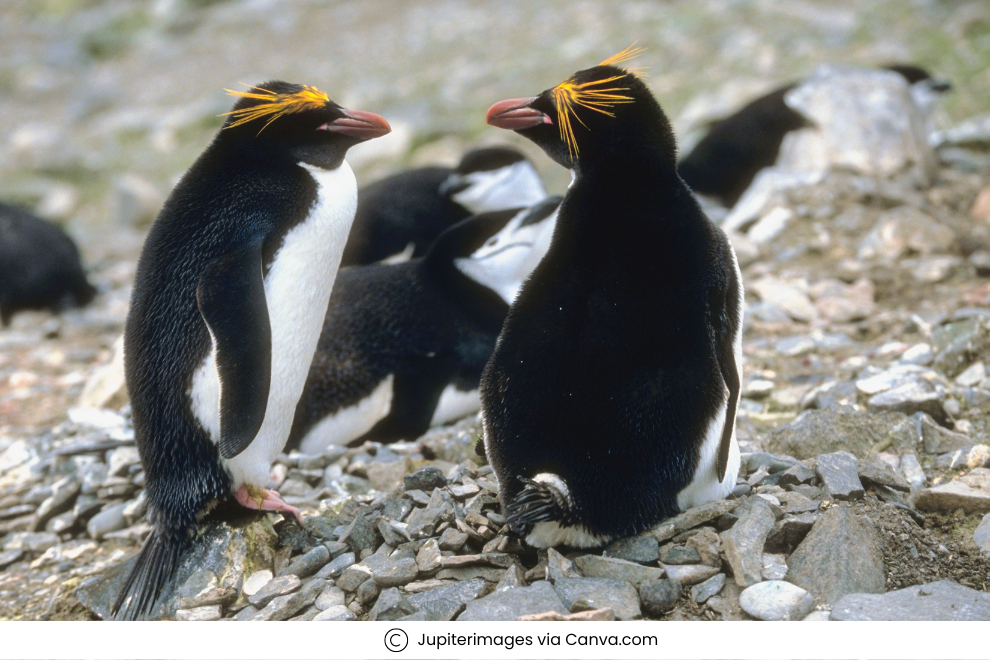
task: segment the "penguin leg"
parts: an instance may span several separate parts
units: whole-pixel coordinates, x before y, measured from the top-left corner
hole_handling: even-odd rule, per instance
[[[298,509],[284,502],[276,491],[247,485],[241,486],[235,494],[236,501],[247,508],[262,511],[267,511],[291,514],[302,525],[302,518]]]

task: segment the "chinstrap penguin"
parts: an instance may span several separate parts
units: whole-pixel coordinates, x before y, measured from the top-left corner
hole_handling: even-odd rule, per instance
[[[151,531],[112,610],[117,617],[132,619],[150,615],[165,583],[169,580],[200,516],[231,494],[247,508],[299,514],[266,488],[271,462],[284,446],[313,355],[356,204],[357,183],[344,157],[349,147],[390,132],[389,124],[376,114],[343,109],[316,88],[272,80],[246,92],[229,92],[239,98],[218,134],[173,190],[151,229],[140,257],[125,333],[125,370],[137,445],[145,472]]]
[[[814,124],[786,103],[785,96],[800,83],[792,83],[774,90],[748,103],[730,116],[711,123],[708,132],[680,162],[678,166],[680,175],[695,193],[712,198],[727,209],[733,207],[753,181],[759,171],[776,163],[785,134]],[[883,68],[899,74],[907,81],[913,101],[926,116],[932,111],[937,100],[952,88],[947,80],[933,78],[929,72],[915,65],[890,64]]]
[[[367,439],[386,442],[421,436],[430,426],[450,422],[479,410],[478,382],[491,353],[509,308],[523,282],[547,250],[560,197],[553,196],[529,208],[487,212],[466,219],[441,234],[424,257],[397,264],[375,264],[343,268],[337,276],[324,326],[286,448],[319,455],[328,445],[352,443]]]
[[[68,308],[86,306],[94,297],[97,291],[88,281],[81,265],[78,248],[71,238],[58,226],[17,207],[0,203],[0,325],[7,326],[15,312],[30,309],[48,309],[57,312]]]
[[[618,66],[638,52],[628,49],[597,66],[579,72],[538,96],[495,103],[486,114],[489,125],[513,130],[535,142],[554,160],[576,175],[562,202],[549,251],[519,292],[481,381],[484,451],[498,478],[500,500],[511,532],[540,548],[560,544],[586,548],[639,532],[688,507],[725,496],[734,488],[740,460],[734,424],[741,379],[742,282],[734,252],[724,233],[705,216],[690,190],[677,174],[675,140],[666,116],[644,83],[631,72]]]
[[[426,167],[409,170],[385,178],[361,188],[355,220],[345,249],[342,266],[366,264],[388,259],[394,262],[422,256],[441,232],[470,215],[490,211],[529,206],[547,197],[541,179],[533,166],[522,153],[510,147],[480,147],[466,153],[456,168]]]

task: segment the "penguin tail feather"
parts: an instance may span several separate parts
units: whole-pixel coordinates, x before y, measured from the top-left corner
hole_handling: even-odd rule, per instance
[[[566,499],[563,495],[547,484],[538,482],[520,476],[516,478],[525,486],[509,503],[506,521],[512,534],[521,537],[526,535],[535,523],[541,522],[564,521],[569,517],[569,507]]]
[[[119,595],[111,610],[115,620],[142,620],[150,615],[165,585],[172,577],[177,569],[182,550],[181,540],[156,530],[147,539],[135,563],[127,577]]]

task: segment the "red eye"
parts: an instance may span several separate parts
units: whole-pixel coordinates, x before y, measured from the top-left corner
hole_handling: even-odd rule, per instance
[[[318,129],[315,130],[324,130],[328,131],[331,130],[330,123],[326,123],[316,128]]]

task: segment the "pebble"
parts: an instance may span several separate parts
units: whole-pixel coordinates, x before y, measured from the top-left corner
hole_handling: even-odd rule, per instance
[[[961,469],[981,467],[986,467],[990,466],[990,446],[982,444],[978,444],[962,448],[940,455],[937,460],[937,467],[944,469]]]
[[[595,555],[583,555],[574,559],[574,565],[582,576],[589,577],[606,578],[626,581],[635,585],[650,580],[656,580],[664,577],[665,573],[663,568],[650,567],[625,560]]]
[[[739,505],[739,500],[715,500],[687,510],[653,528],[650,532],[658,542],[663,542],[683,532],[720,517],[731,511]]]
[[[719,568],[711,566],[701,565],[663,565],[667,577],[678,582],[684,586],[688,586],[699,583],[711,577],[719,572]]]
[[[461,621],[513,621],[522,616],[552,611],[562,614],[570,612],[549,582],[541,581],[527,587],[515,587],[495,592],[485,597],[470,602],[456,620]]]
[[[475,579],[446,585],[441,587],[408,596],[407,601],[415,610],[426,613],[426,620],[435,621],[451,621],[462,611],[468,603],[481,596],[486,590],[485,580]]]
[[[769,580],[749,586],[741,592],[739,599],[740,605],[745,612],[756,619],[767,621],[789,621],[800,620],[810,613],[814,606],[813,598],[807,591],[793,584],[779,580]]]
[[[837,506],[827,509],[805,538],[787,560],[788,569],[787,580],[806,589],[823,602],[833,604],[846,594],[859,592],[882,593],[886,588],[886,576],[881,548],[882,544],[878,533],[871,522],[845,507]]]
[[[915,503],[916,507],[920,510],[935,511],[954,511],[961,509],[967,513],[983,513],[990,512],[990,468],[975,468],[967,474],[949,482],[921,490],[918,494]]]
[[[123,529],[127,526],[127,522],[123,512],[128,506],[127,502],[109,506],[91,518],[87,524],[87,531],[92,539],[101,540],[106,534]]]
[[[947,580],[937,582],[909,587],[879,595],[860,593],[848,594],[835,603],[831,611],[830,620],[851,621],[990,621],[990,595]]]
[[[304,608],[308,607],[313,604],[318,596],[327,586],[326,581],[319,579],[314,579],[303,585],[298,591],[285,595],[278,596],[273,599],[251,618],[252,621],[283,621],[292,617]],[[283,578],[275,578],[273,581]]]
[[[359,564],[355,564],[346,568],[336,580],[335,584],[345,591],[350,592],[354,591],[366,580],[372,578],[372,571],[366,566]]]
[[[315,616],[312,620],[315,621],[354,621],[357,617],[353,612],[343,605],[337,605],[324,610]]]
[[[440,536],[438,541],[440,550],[457,551],[461,549],[468,539],[468,535],[454,528],[447,528]]]
[[[394,621],[406,616],[414,613],[415,611],[404,595],[396,588],[388,588],[382,591],[377,601],[369,613],[369,621]]]
[[[612,609],[617,619],[623,621],[632,620],[641,617],[640,600],[636,588],[624,581],[601,578],[559,578],[554,584],[554,588],[561,600],[570,612],[607,608]]]
[[[373,580],[366,580],[356,590],[355,595],[358,602],[365,606],[372,606],[380,593],[381,589],[379,585]]]
[[[580,578],[582,575],[575,567],[574,563],[562,555],[553,548],[547,548],[547,559],[546,578],[552,582],[556,582],[559,578]]]
[[[261,587],[253,594],[248,596],[248,602],[256,607],[263,608],[273,599],[297,591],[301,586],[301,581],[299,577],[295,575],[284,575],[270,580]]]
[[[316,575],[320,578],[325,579],[336,578],[342,574],[349,567],[356,563],[356,558],[354,552],[346,552],[337,556],[319,570]]]
[[[220,605],[208,605],[189,609],[178,609],[175,613],[175,620],[180,621],[217,621],[221,619],[222,615],[222,609]]]
[[[639,585],[639,593],[642,609],[649,615],[659,617],[674,607],[679,599],[682,587],[678,581],[670,579],[655,579],[646,581]]]
[[[923,488],[927,483],[927,477],[915,454],[909,453],[901,457],[899,469],[904,476],[906,481],[915,489]]]
[[[638,535],[614,541],[605,548],[603,556],[630,561],[646,565],[655,563],[659,558],[659,545],[657,539],[648,535]]]
[[[300,578],[305,578],[315,574],[330,561],[330,552],[326,547],[319,545],[292,560],[288,566],[280,572],[279,576],[290,574],[298,576]]]
[[[721,542],[717,532],[711,528],[705,527],[699,530],[686,540],[686,546],[692,548],[698,553],[701,563],[711,566],[721,567],[722,563],[720,555]]]
[[[346,595],[344,591],[338,587],[334,586],[330,586],[325,589],[317,598],[314,604],[318,610],[323,611],[333,607],[339,606],[343,607],[345,603],[345,599]]]
[[[0,552],[0,569],[3,569],[12,564],[21,560],[24,556],[24,551],[20,548],[15,548]]]
[[[829,454],[819,455],[816,459],[816,471],[825,488],[832,497],[838,500],[850,500],[861,499],[865,492],[858,473],[858,461],[855,456],[847,452],[842,451]]]
[[[436,539],[428,539],[423,545],[418,552],[415,560],[419,571],[426,573],[431,573],[441,569],[441,549]]]
[[[952,431],[938,424],[929,416],[924,413],[917,413],[911,417],[920,429],[924,445],[925,452],[933,454],[941,454],[949,451],[971,446],[972,442],[966,434]]]
[[[16,532],[9,535],[5,538],[3,547],[5,551],[12,551],[19,550],[26,553],[39,554],[59,544],[60,540],[56,534],[47,532]]]
[[[990,512],[983,517],[973,534],[973,540],[985,555],[990,556]],[[3,566],[2,556],[0,556],[0,567]]]
[[[788,572],[787,557],[782,554],[764,553],[763,558],[763,566],[762,575],[765,580],[783,580]]]
[[[749,505],[732,528],[721,533],[720,538],[723,552],[726,560],[732,568],[735,582],[740,586],[749,586],[762,580],[762,558],[763,548],[767,537],[774,526],[775,518],[769,503],[759,498],[752,498]],[[668,576],[679,578],[668,570]],[[708,579],[713,573],[701,579]]]
[[[673,546],[664,553],[661,560],[663,564],[668,565],[672,564],[675,565],[696,564],[701,562],[701,557],[697,549],[693,547],[679,546]]]
[[[720,593],[724,586],[726,581],[726,577],[724,573],[720,573],[692,587],[690,591],[690,596],[696,603],[703,604],[710,598]]]
[[[869,410],[877,412],[899,412],[910,415],[920,412],[928,414],[940,424],[949,425],[950,419],[939,394],[922,385],[917,381],[911,381],[899,386],[874,395],[867,402]]]
[[[425,466],[410,474],[404,475],[403,480],[404,490],[420,490],[426,492],[432,492],[434,488],[441,488],[446,486],[447,482],[442,470],[434,466]]]
[[[402,558],[395,560],[390,560],[378,568],[372,571],[372,576],[376,584],[382,587],[395,587],[403,585],[416,579],[419,569],[415,558]]]

